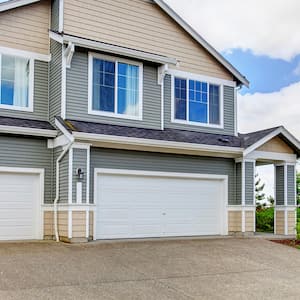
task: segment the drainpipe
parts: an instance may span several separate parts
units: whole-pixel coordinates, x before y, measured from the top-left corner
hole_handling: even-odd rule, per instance
[[[60,163],[61,161],[73,145],[75,139],[74,138],[72,134],[68,132],[62,124],[56,119],[55,122],[56,126],[60,129],[68,140],[69,142],[65,147],[63,151],[59,156],[56,161],[56,196],[54,200],[54,229],[56,242],[59,242],[58,223],[58,206],[57,206],[59,198],[59,188],[60,182],[59,178],[60,174]]]

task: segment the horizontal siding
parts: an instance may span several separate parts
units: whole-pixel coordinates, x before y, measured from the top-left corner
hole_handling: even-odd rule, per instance
[[[164,114],[165,128],[181,129],[186,130],[202,132],[214,133],[221,134],[234,135],[235,122],[234,117],[235,113],[234,112],[234,87],[224,86],[224,129],[213,128],[197,126],[185,124],[180,124],[171,122],[171,104],[172,98],[171,79],[171,75],[166,75],[164,82]]]
[[[0,136],[0,167],[35,168],[44,169],[45,173],[45,191],[44,198],[46,204],[52,201],[52,171],[53,151],[47,148],[47,140],[39,139],[8,136]]]
[[[254,205],[254,171],[255,173],[254,167],[254,163],[250,162],[245,162],[245,204],[248,205]]]
[[[15,117],[48,121],[48,105],[49,107],[48,98],[48,63],[36,60],[34,63],[34,95],[33,101],[34,107],[33,112],[17,111],[18,110],[0,109],[0,116]]]
[[[52,58],[50,64],[50,77],[51,79],[49,83],[49,118],[51,123],[54,124],[54,117],[60,115],[61,115],[61,97],[62,63],[62,48],[61,44],[55,41],[51,41],[51,52]]]
[[[234,204],[241,205],[242,203],[242,164],[240,163],[236,163],[236,203]]]
[[[287,168],[287,195],[288,205],[295,205],[295,204],[296,198],[295,200],[296,194],[295,177],[295,167],[291,165],[288,165]]]
[[[50,1],[46,0],[43,0],[38,3],[21,7],[3,12],[0,13],[0,45],[6,47],[14,48],[22,50],[35,52],[43,54],[49,54],[49,32],[48,34],[50,15]]]
[[[160,128],[161,108],[161,88],[157,81],[157,68],[149,65],[144,65],[143,86],[143,120],[131,120],[120,118],[97,116],[99,115],[92,115],[88,114],[88,56],[87,52],[76,52],[73,57],[71,69],[67,69],[67,89],[66,93],[67,101],[67,118],[72,119],[118,125],[130,126],[147,128],[158,129]]]
[[[87,174],[87,150],[85,149],[75,149],[77,148],[73,149],[73,170],[72,172],[73,176],[72,199],[73,203],[76,203],[77,192],[76,194],[77,181],[82,183],[82,203],[86,203],[86,180],[88,175]],[[81,168],[84,173],[84,175],[83,179],[79,179],[77,175],[76,174],[76,169],[79,169],[77,168]]]
[[[275,173],[276,179],[276,185],[275,189],[276,201],[276,205],[284,205],[284,166],[276,166],[276,175]]]
[[[154,153],[107,149],[95,148],[91,148],[91,179],[90,177],[91,188],[90,192],[91,198],[90,198],[93,203],[93,196],[94,168],[103,168],[124,169],[153,171],[172,172],[195,173],[206,174],[211,174],[228,175],[229,185],[228,193],[229,204],[235,204],[235,181],[234,177],[235,173],[235,165],[234,160],[230,159],[192,156]]]
[[[82,1],[84,0],[66,0],[64,3],[64,32],[70,34],[108,43],[122,46],[176,58],[180,61],[179,69],[196,73],[204,74],[231,80],[233,76],[220,64],[178,25],[152,1],[134,0],[121,0],[117,1],[105,0],[98,1],[94,0]]]

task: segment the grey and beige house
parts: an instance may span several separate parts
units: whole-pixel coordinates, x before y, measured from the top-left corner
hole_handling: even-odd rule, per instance
[[[255,233],[255,197],[254,184],[255,166],[265,164],[274,164],[276,197],[275,206],[275,234],[295,235],[295,165],[300,153],[300,143],[284,127],[278,127],[241,135],[237,131],[237,91],[243,85],[248,86],[248,81],[191,27],[161,0],[39,0],[12,0],[0,3],[0,240],[41,239],[58,239],[71,242],[83,242],[88,240],[157,237],[242,234]]]

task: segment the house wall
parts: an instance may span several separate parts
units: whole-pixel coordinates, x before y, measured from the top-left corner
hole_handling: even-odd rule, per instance
[[[288,205],[295,205],[296,203],[296,191],[295,172],[295,166],[291,165],[287,165],[287,201]]]
[[[241,232],[242,230],[242,212],[240,211],[229,211],[228,214],[228,232],[230,233],[234,233]]]
[[[236,203],[237,205],[241,205],[242,203],[242,164],[240,163],[236,163]]]
[[[232,80],[232,75],[178,25],[152,1],[138,0],[121,0],[117,1],[105,0],[98,1],[92,0],[64,0],[64,32],[70,34],[94,40],[122,46],[175,58],[179,60],[180,64],[177,68],[181,70],[192,72],[225,79]]]
[[[72,172],[73,176],[72,195],[72,199],[73,203],[76,203],[77,195],[77,183],[81,181],[82,187],[82,203],[86,203],[87,189],[87,178],[90,174],[87,174],[87,150],[85,149],[77,149],[75,148],[71,151],[73,151],[73,165]],[[77,175],[76,174],[76,170],[77,168],[81,168],[84,173],[83,178],[84,179],[79,179]]]
[[[157,67],[148,64],[144,64],[143,83],[143,120],[132,120],[88,114],[88,54],[85,50],[81,52],[77,51],[74,55],[72,61],[72,65],[70,69],[67,69],[67,77],[66,96],[67,100],[66,115],[67,119],[74,119],[78,120],[105,123],[119,125],[139,127],[156,129],[160,129],[161,123],[161,88],[157,81]]]
[[[37,168],[44,169],[45,173],[44,197],[45,203],[49,203],[53,200],[52,187],[53,176],[52,167],[53,157],[53,153],[52,149],[47,148],[47,139],[32,138],[28,138],[16,136],[8,136],[0,135],[0,166],[5,167],[30,168]]]
[[[233,87],[224,86],[224,107],[223,111],[224,119],[224,129],[210,127],[192,126],[194,125],[185,124],[171,123],[171,110],[172,92],[171,85],[171,75],[166,75],[164,82],[164,112],[165,128],[181,129],[193,131],[203,132],[224,134],[231,135],[235,135],[235,119],[234,117],[235,113],[234,94],[235,92]]]
[[[272,152],[281,153],[294,154],[294,150],[287,145],[280,137],[275,137],[257,149],[257,151],[261,151]]]
[[[248,205],[254,205],[254,177],[255,167],[254,163],[250,162],[245,162],[245,204]]]
[[[51,29],[55,31],[58,31],[59,29],[59,0],[52,0],[51,3]]]
[[[39,1],[40,2],[6,11],[0,13],[0,46],[12,48],[44,54],[49,54],[49,35],[48,31],[50,23],[50,1],[46,0]]]
[[[135,170],[156,171],[169,172],[197,173],[204,174],[209,174],[228,175],[228,194],[229,204],[235,204],[235,164],[233,159],[193,156],[156,153],[143,152],[96,148],[91,148],[91,158],[90,162],[91,168],[90,187],[90,200],[92,204],[94,200],[93,195],[94,168],[101,168],[124,169]]]
[[[32,112],[13,110],[0,108],[0,115],[10,117],[16,117],[28,119],[43,120],[48,121],[48,108],[49,104],[48,99],[48,73],[49,69],[48,67],[48,63],[43,61],[35,60],[34,63],[34,88],[33,103],[34,107]]]
[[[276,182],[275,191],[275,195],[276,205],[284,205],[284,166],[276,166],[275,169],[275,176]]]

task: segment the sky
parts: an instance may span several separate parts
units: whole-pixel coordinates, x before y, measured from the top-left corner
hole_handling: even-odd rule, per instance
[[[300,34],[298,28],[300,28],[300,20],[299,16],[300,0],[242,0],[184,0],[164,0],[204,38],[214,47],[244,75],[250,80],[250,88],[243,88],[238,94],[238,124],[239,132],[248,132],[280,125],[283,125],[300,140]],[[273,167],[258,168],[259,175],[266,184],[265,193],[273,195],[274,184]]]

